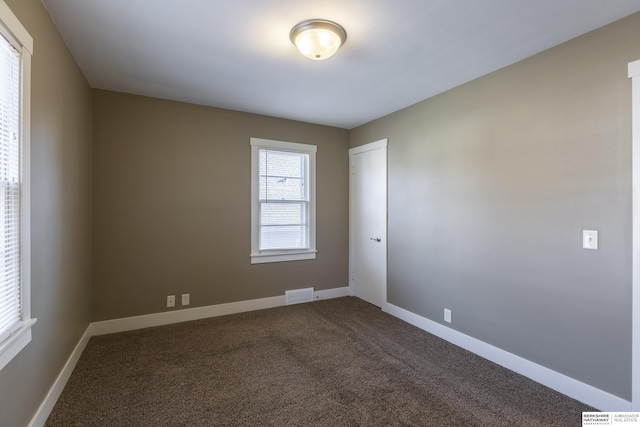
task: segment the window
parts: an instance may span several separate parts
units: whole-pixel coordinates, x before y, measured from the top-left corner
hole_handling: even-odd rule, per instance
[[[252,159],[251,163],[252,185],[251,195],[252,199],[252,230],[251,263],[259,263],[315,259],[316,255],[315,240],[315,155],[318,147],[312,145],[251,138]]]
[[[36,321],[30,317],[30,265],[29,186],[30,70],[32,46],[32,39],[4,2],[0,0],[0,370],[31,341],[31,327]]]

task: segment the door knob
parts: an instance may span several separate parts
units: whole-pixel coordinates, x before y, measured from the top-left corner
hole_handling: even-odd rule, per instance
[[[381,238],[379,237],[375,238],[371,238],[370,240],[378,242],[381,242]]]

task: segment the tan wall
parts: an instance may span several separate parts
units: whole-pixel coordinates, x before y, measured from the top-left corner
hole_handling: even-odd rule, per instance
[[[166,295],[190,293],[193,307],[283,295],[285,290],[312,286],[319,290],[348,285],[348,134],[347,130],[150,98],[96,90],[94,96],[93,189],[93,320],[103,320],[166,311]],[[317,260],[254,265],[250,265],[250,136],[317,145]]]
[[[27,424],[44,398],[90,321],[90,272],[91,128],[91,91],[58,33],[47,12],[39,0],[5,0],[34,39],[34,53],[32,63],[32,137],[31,141],[32,215],[32,316],[39,318],[33,329],[33,341],[0,372],[0,426],[23,426]]]
[[[631,271],[630,140],[630,83],[626,77],[626,63],[640,58],[640,18],[638,14],[350,132],[346,130],[98,90],[91,92],[39,0],[5,0],[34,38],[32,101],[33,315],[38,318],[32,343],[0,372],[0,425],[26,426],[91,319],[99,320],[164,311],[166,294],[191,293],[192,307],[280,295],[287,289],[310,286],[323,289],[348,285],[348,147],[389,137],[389,301],[440,323],[444,306],[453,310],[453,328],[629,400],[630,396]],[[249,137],[270,138],[318,145],[318,260],[250,266]],[[601,251],[588,253],[579,248],[582,227],[597,228],[601,233]]]
[[[389,137],[389,223],[388,298],[391,303],[443,324],[443,308],[452,309],[452,328],[490,344],[629,400],[631,395],[631,87],[627,74],[627,63],[640,58],[640,13],[625,19],[352,131],[350,145],[354,146]],[[581,250],[583,228],[600,230],[600,251]]]

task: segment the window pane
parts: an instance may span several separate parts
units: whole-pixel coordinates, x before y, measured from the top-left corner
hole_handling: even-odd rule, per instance
[[[305,200],[304,184],[304,180],[299,178],[281,177],[260,177],[260,200]]]
[[[21,320],[20,307],[20,255],[19,226],[18,222],[19,216],[19,188],[17,183],[8,184],[4,182],[0,190],[0,201],[2,205],[0,212],[0,238],[3,243],[0,247],[0,340],[17,328]]]
[[[259,160],[260,166],[259,175],[282,176],[303,178],[305,173],[304,168],[304,161],[305,154],[280,151],[260,149]]]
[[[4,37],[0,37],[0,342],[21,325],[22,318],[20,298],[21,294],[20,225],[20,141],[19,137],[20,109],[20,55]]]
[[[259,200],[307,200],[308,196],[305,186],[306,172],[308,161],[308,155],[306,154],[261,149],[259,152]]]
[[[260,229],[260,236],[261,250],[268,249],[277,249],[281,250],[288,249],[308,249],[307,238],[307,226],[262,226]]]
[[[260,222],[261,226],[268,225],[306,225],[306,205],[305,201],[300,203],[261,203],[260,214]]]
[[[261,203],[260,216],[260,249],[297,249],[308,248],[307,203]]]

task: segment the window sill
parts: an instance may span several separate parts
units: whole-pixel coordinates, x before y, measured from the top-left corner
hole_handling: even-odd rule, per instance
[[[0,371],[31,341],[31,327],[36,323],[37,319],[33,318],[24,322],[24,325],[8,338],[0,344]]]
[[[309,251],[299,252],[269,253],[255,254],[251,254],[251,264],[271,263],[278,262],[294,261],[305,260],[309,260],[316,259],[317,250],[311,250]]]

